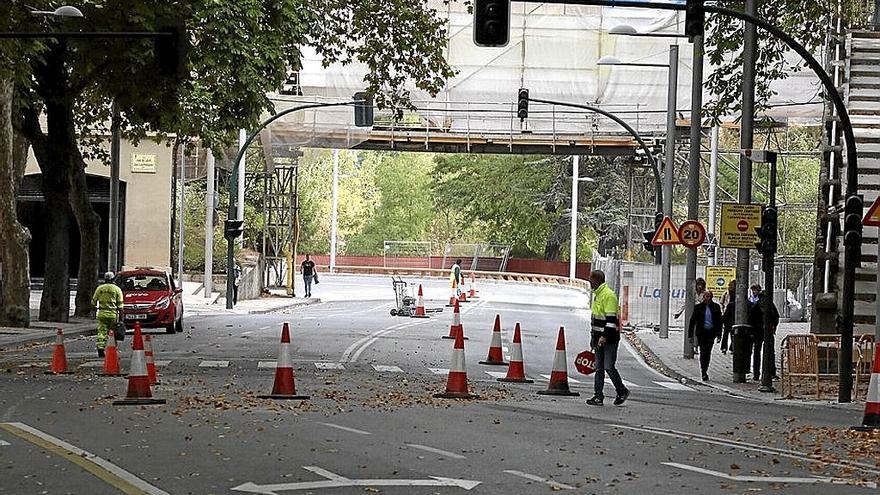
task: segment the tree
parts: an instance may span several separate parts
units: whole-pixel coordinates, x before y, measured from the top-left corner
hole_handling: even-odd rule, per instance
[[[57,253],[46,260],[46,283],[40,310],[41,319],[66,321],[68,312],[68,238],[70,212],[75,214],[82,238],[77,314],[89,312],[87,297],[97,278],[97,217],[88,203],[85,187],[85,158],[103,157],[100,140],[92,140],[81,150],[79,134],[105,135],[111,100],[119,107],[126,136],[135,140],[146,137],[150,131],[174,132],[179,135],[196,137],[217,150],[231,143],[240,128],[254,128],[262,113],[273,109],[266,93],[280,89],[290,70],[300,67],[301,48],[310,47],[319,53],[327,64],[360,62],[369,69],[364,83],[380,105],[399,107],[406,105],[408,95],[404,86],[412,80],[418,88],[436,93],[453,73],[444,59],[445,37],[442,20],[422,3],[399,0],[368,0],[353,2],[338,0],[197,0],[189,2],[132,0],[114,0],[82,6],[87,28],[96,31],[154,31],[164,18],[172,18],[189,26],[193,46],[188,73],[179,78],[163,76],[155,59],[151,40],[105,39],[47,40],[40,56],[29,57],[34,83],[19,86],[24,99],[22,125],[43,173],[43,188],[47,211],[47,252]],[[32,20],[19,27],[42,29]],[[46,116],[46,133],[40,126],[41,111]],[[14,1],[13,9],[26,9],[19,0]],[[38,8],[49,2],[34,2]]]

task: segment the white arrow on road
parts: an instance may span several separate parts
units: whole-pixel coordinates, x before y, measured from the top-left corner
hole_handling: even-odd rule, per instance
[[[327,479],[326,481],[303,482],[260,485],[250,482],[231,488],[231,490],[264,495],[276,495],[279,491],[314,490],[324,488],[334,488],[356,486],[438,486],[457,487],[468,491],[479,485],[480,481],[438,477],[431,477],[431,479],[351,479],[344,477],[315,466],[304,466],[303,468]]]

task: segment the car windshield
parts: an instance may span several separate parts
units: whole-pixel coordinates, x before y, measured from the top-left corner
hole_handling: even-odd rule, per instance
[[[140,275],[121,276],[117,279],[117,283],[124,292],[133,291],[168,291],[168,285],[166,275],[152,275],[138,274]]]

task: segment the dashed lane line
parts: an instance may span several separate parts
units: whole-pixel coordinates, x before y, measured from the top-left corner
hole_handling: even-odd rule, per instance
[[[462,455],[439,449],[431,447],[418,444],[411,444],[407,443],[403,445],[405,445],[412,448],[429,452],[443,456],[455,459],[466,459],[466,457]]]
[[[378,372],[384,372],[401,373],[404,371],[400,367],[391,365],[372,365],[373,369]]]
[[[314,364],[317,369],[324,370],[344,370],[345,368],[342,363],[332,362],[315,362]]]
[[[484,370],[485,373],[494,378],[503,378],[507,376],[506,372]]]
[[[259,369],[268,368],[276,368],[277,366],[277,361],[259,361],[258,364],[257,368]]]
[[[229,366],[229,361],[211,360],[204,360],[199,363],[198,368],[225,368]]]
[[[104,459],[53,436],[22,423],[16,422],[0,423],[0,428],[24,440],[58,456],[80,467],[121,492],[130,495],[169,495],[168,493],[152,485],[114,464]]]
[[[371,433],[366,431],[348,427],[331,423],[318,422],[318,424],[332,428],[337,429],[348,432],[363,435],[371,435]]]
[[[449,369],[441,368],[427,368],[431,373],[439,375],[444,375],[448,374],[450,370]]]
[[[515,470],[505,470],[504,472],[512,475],[527,479],[532,481],[539,482],[549,485],[552,488],[556,490],[572,490],[576,489],[575,487],[565,484],[543,478],[539,476]]]
[[[582,382],[569,376],[568,379],[569,382],[577,384],[581,384]],[[551,375],[547,374],[541,374],[540,376],[547,380],[551,380]]]

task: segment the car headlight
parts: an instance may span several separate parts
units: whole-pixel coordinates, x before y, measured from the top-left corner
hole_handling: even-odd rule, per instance
[[[163,297],[154,303],[154,308],[162,310],[167,309],[170,303],[170,299],[167,297]]]

